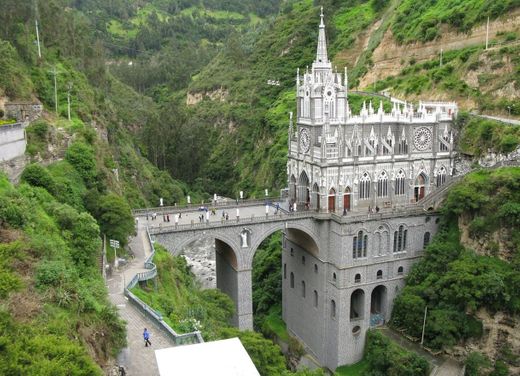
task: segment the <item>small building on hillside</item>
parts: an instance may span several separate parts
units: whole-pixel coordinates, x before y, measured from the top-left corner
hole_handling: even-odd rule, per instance
[[[22,123],[13,123],[11,124],[0,124],[0,162],[7,161],[23,155],[24,155],[26,148],[27,143],[26,138],[25,130]]]

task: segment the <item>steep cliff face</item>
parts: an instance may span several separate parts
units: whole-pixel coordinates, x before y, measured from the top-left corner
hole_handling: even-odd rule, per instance
[[[359,87],[368,87],[375,81],[382,80],[387,77],[398,75],[404,68],[408,66],[411,59],[420,62],[439,58],[441,50],[445,53],[451,50],[458,50],[473,46],[485,46],[487,25],[483,23],[466,32],[459,32],[447,26],[441,26],[439,37],[432,41],[424,43],[420,42],[405,44],[400,43],[394,38],[392,30],[388,29],[380,43],[373,53],[372,58],[372,65],[366,75],[360,80]],[[493,48],[501,48],[504,44],[496,45],[492,42],[506,33],[520,32],[520,8],[497,19],[489,21],[489,39]],[[514,39],[509,43],[519,43]]]

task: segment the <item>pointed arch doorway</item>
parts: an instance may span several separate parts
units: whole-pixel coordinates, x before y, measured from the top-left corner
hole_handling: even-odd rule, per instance
[[[344,210],[348,212],[349,211],[351,210],[351,191],[350,187],[346,187],[343,197],[343,204]]]
[[[329,192],[328,201],[328,211],[331,212],[335,212],[336,202],[336,192],[334,188],[331,188]]]
[[[420,174],[419,174],[415,180],[414,191],[414,196],[415,202],[416,202],[424,198],[425,194],[426,176],[422,173]]]

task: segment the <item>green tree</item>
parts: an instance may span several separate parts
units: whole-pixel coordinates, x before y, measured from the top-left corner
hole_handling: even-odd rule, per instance
[[[109,194],[101,196],[97,209],[98,219],[101,231],[109,237],[109,238],[118,240],[123,246],[127,244],[128,237],[134,232],[134,219],[131,213],[130,207],[125,199],[113,193],[109,193]]]
[[[282,374],[286,371],[285,360],[281,352],[280,347],[276,345],[271,341],[264,338],[261,334],[251,331],[241,331],[235,328],[225,328],[221,330],[220,335],[224,338],[238,337],[247,351],[258,371],[263,376],[278,376]]]
[[[91,186],[94,185],[96,177],[96,163],[94,151],[90,146],[80,141],[75,141],[67,150],[65,156],[66,160],[73,166],[83,179],[87,185]]]
[[[56,184],[53,178],[49,172],[43,167],[39,164],[34,163],[27,166],[24,170],[21,176],[21,180],[33,186],[45,188],[50,194],[55,194],[56,190]]]

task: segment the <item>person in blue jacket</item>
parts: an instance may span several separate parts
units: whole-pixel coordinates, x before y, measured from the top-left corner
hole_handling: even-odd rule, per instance
[[[148,328],[144,328],[143,337],[143,338],[145,342],[145,347],[148,347],[148,345],[152,345],[150,341],[150,334],[147,329]]]

